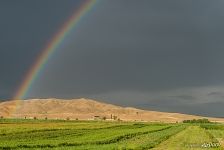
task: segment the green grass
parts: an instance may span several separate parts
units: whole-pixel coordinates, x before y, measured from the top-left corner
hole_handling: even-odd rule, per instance
[[[90,149],[88,150],[97,149],[103,150],[118,149],[139,149],[141,150],[154,148],[161,149],[167,149],[177,147],[181,150],[185,148],[187,143],[201,143],[218,142],[217,137],[224,138],[224,130],[223,125],[217,124],[198,125],[184,124],[147,123],[127,122],[117,122],[95,121],[74,121],[52,120],[34,120],[0,119],[0,149],[72,149]]]
[[[224,125],[222,124],[204,124],[206,125],[201,125],[201,127],[207,130],[211,136],[212,136],[216,139],[218,140],[222,147],[224,147]]]
[[[180,150],[195,149],[199,150],[206,149],[223,149],[219,146],[218,142],[219,143],[217,139],[206,130],[205,129],[200,127],[201,126],[195,126],[191,125],[193,126],[188,126],[186,130],[184,130],[176,135],[172,137],[166,141],[157,146],[154,150],[165,150],[163,149],[172,150],[176,149]],[[214,145],[211,145],[212,144]]]

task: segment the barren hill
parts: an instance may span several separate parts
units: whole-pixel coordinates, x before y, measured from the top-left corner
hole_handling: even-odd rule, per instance
[[[126,107],[122,107],[114,105],[103,103],[88,99],[82,99],[63,100],[61,99],[35,99],[19,101],[13,100],[15,101],[8,101],[0,103],[0,116],[6,117],[21,118],[41,118],[64,119],[68,118],[71,119],[88,120],[104,118],[110,119],[116,117],[122,120],[129,121],[135,121],[133,120],[142,121],[154,121],[173,122],[180,121],[188,119],[196,119],[204,117],[183,114],[177,113],[172,113],[152,111],[142,110],[134,108]],[[224,122],[224,118],[207,118],[213,121]],[[15,104],[18,106],[15,108]]]

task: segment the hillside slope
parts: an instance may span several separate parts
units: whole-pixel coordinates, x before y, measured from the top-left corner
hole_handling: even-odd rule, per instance
[[[119,119],[127,121],[135,121],[133,120],[142,121],[154,121],[173,122],[180,121],[188,119],[195,119],[203,117],[176,113],[172,113],[152,111],[142,110],[134,108],[126,107],[122,107],[95,101],[96,100],[85,99],[80,99],[65,100],[61,99],[35,99],[19,101],[8,101],[0,103],[0,116],[6,117],[21,118],[31,118],[35,117],[40,118],[65,119],[68,118],[73,119],[86,120],[90,120],[94,118],[94,116],[99,116],[100,118],[105,117],[109,119],[113,116],[117,116]],[[220,118],[207,118],[210,120],[215,121],[224,122],[224,119]],[[15,108],[15,104],[18,106]]]

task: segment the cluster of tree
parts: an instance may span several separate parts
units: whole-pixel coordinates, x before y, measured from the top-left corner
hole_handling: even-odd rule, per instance
[[[188,120],[184,120],[183,123],[211,123],[209,120],[204,118],[205,119],[198,119]]]

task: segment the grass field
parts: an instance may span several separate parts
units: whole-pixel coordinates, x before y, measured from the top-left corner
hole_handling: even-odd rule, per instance
[[[224,136],[224,125],[218,124],[183,124],[147,123],[125,122],[87,121],[73,121],[51,120],[24,120],[0,119],[0,149],[76,149],[96,149],[100,150],[121,149],[135,149],[139,150],[143,149],[166,150],[209,149],[222,149],[222,147]]]

